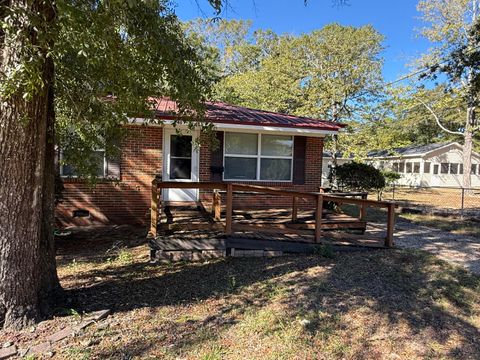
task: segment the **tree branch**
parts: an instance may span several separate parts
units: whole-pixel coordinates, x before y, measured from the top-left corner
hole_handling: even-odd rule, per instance
[[[419,102],[424,105],[427,109],[432,115],[436,121],[437,125],[444,131],[451,134],[458,135],[463,135],[463,133],[458,131],[453,131],[448,129],[444,126],[441,123],[439,118],[436,113],[432,110],[432,108],[425,103],[425,102],[420,99],[418,99]]]

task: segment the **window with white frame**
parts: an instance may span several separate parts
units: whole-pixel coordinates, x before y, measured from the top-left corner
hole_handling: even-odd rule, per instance
[[[441,174],[448,174],[449,172],[449,165],[451,164],[447,163],[442,163],[440,164],[441,166],[440,170]]]
[[[451,163],[450,166],[450,174],[458,174],[458,164],[456,163]]]
[[[293,154],[293,136],[249,133],[225,132],[224,145],[224,180],[249,180],[272,181],[292,181]]]
[[[99,177],[105,177],[106,171],[106,165],[105,150],[95,150],[94,153],[96,169],[97,170],[96,175]],[[62,163],[60,167],[60,175],[64,177],[78,177],[78,173],[72,165]],[[62,155],[61,153],[61,157],[63,157]]]
[[[420,162],[414,162],[413,165],[413,173],[420,173]]]
[[[406,173],[412,173],[413,169],[413,164],[414,163],[408,162],[406,164]]]
[[[429,174],[430,172],[431,163],[429,162],[425,162],[424,165],[424,172],[425,174]]]

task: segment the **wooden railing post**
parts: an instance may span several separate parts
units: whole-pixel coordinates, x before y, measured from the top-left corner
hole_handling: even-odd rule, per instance
[[[214,218],[215,221],[220,221],[221,217],[221,196],[218,190],[216,188],[213,192],[212,211]]]
[[[392,247],[394,244],[393,238],[395,222],[395,203],[390,203],[389,205],[388,203],[388,208],[387,231],[387,235],[385,239],[385,246],[388,247]]]
[[[323,195],[319,194],[320,195],[317,195],[316,203],[315,222],[315,241],[316,243],[320,242],[321,238],[322,231],[321,228],[322,221],[323,207]]]
[[[230,182],[227,185],[227,189],[226,210],[226,220],[225,231],[226,235],[231,235],[232,233],[232,226],[233,206],[233,186]]]
[[[365,204],[361,204],[360,207],[360,214],[359,218],[361,221],[365,221],[366,217],[366,213],[367,207]]]
[[[157,236],[158,216],[158,208],[159,192],[157,179],[154,179],[151,184],[151,221],[149,235],[155,238]]]
[[[298,198],[297,196],[293,196],[292,199],[292,222],[296,222],[298,218]]]

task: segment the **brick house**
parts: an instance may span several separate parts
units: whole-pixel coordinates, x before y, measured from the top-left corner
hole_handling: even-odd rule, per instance
[[[60,165],[60,173],[64,182],[63,200],[57,207],[57,220],[64,225],[79,225],[96,223],[133,224],[144,224],[148,223],[152,179],[157,175],[166,181],[230,182],[255,184],[307,191],[317,191],[321,184],[323,143],[325,135],[334,134],[340,130],[341,125],[325,121],[257,110],[220,103],[207,103],[206,119],[214,123],[219,146],[214,149],[203,139],[198,131],[190,131],[180,126],[180,136],[171,123],[175,120],[176,103],[167,99],[159,99],[155,117],[161,120],[161,124],[149,124],[143,119],[132,119],[126,127],[127,135],[123,140],[120,160],[106,159],[103,152],[99,151],[99,176],[103,178],[93,188],[75,176],[74,170],[66,164]],[[234,208],[274,207],[285,207],[288,199],[265,195],[261,197],[247,193],[235,195]],[[207,195],[191,189],[169,189],[162,194],[164,202],[196,202],[206,200]],[[198,138],[200,146],[194,144]]]

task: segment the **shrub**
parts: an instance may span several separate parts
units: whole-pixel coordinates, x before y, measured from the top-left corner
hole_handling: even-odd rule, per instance
[[[336,169],[336,177],[339,188],[343,191],[373,191],[380,192],[386,185],[386,181],[384,176],[381,171],[375,168],[374,166],[367,164],[355,162],[351,162],[338,166]]]

